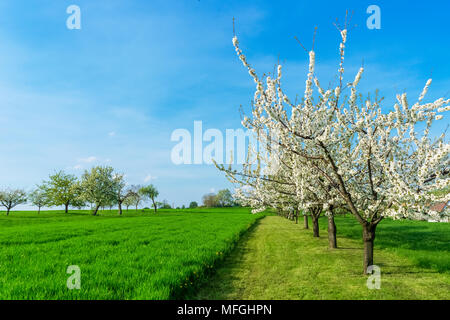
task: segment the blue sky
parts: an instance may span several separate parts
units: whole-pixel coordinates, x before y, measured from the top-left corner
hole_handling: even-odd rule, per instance
[[[339,36],[333,24],[336,18],[343,22],[346,10],[354,11],[347,47],[346,65],[347,75],[352,78],[363,61],[366,70],[360,89],[366,92],[380,89],[388,107],[396,94],[406,91],[411,99],[418,96],[428,78],[432,75],[434,81],[427,98],[450,97],[450,48],[448,20],[449,1],[286,1],[212,1],[202,0],[166,1],[116,0],[101,1],[83,0],[60,1],[30,0],[4,0],[0,5],[0,173],[0,186],[29,188],[45,179],[53,171],[61,169],[77,175],[93,165],[110,165],[127,175],[128,182],[134,184],[154,183],[160,189],[160,198],[180,206],[192,200],[200,201],[203,194],[231,186],[213,165],[173,165],[170,159],[171,148],[177,143],[170,141],[171,132],[179,127],[193,131],[194,120],[202,120],[204,129],[215,128],[220,130],[240,128],[239,106],[248,107],[254,90],[252,81],[236,56],[232,44],[232,17],[236,18],[236,29],[242,47],[259,74],[272,71],[279,56],[283,66],[285,83],[291,96],[303,92],[308,57],[293,38],[298,37],[307,48],[311,46],[314,27],[319,27],[315,43],[317,72],[323,84],[332,81],[337,68]],[[67,30],[66,25],[66,8],[73,3],[81,8],[81,30]],[[381,8],[381,30],[369,30],[366,26],[366,8],[373,3]],[[448,124],[448,115],[434,131],[438,134]]]

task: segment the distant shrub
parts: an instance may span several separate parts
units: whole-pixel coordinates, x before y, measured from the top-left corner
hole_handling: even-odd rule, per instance
[[[194,209],[192,208],[197,208],[198,207],[198,203],[196,201],[192,201],[191,203],[190,201],[189,208]]]

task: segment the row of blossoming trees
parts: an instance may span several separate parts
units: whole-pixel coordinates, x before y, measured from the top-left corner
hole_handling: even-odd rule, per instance
[[[450,146],[445,140],[444,134],[434,138],[429,133],[434,121],[442,118],[441,113],[450,110],[450,99],[441,98],[424,104],[423,100],[431,83],[430,78],[417,100],[412,104],[408,101],[406,93],[399,95],[392,111],[381,107],[382,100],[377,96],[364,98],[356,90],[364,70],[361,66],[352,83],[344,83],[344,55],[347,38],[347,28],[340,28],[341,41],[339,51],[340,57],[336,86],[323,88],[315,75],[315,51],[309,51],[309,67],[303,99],[299,102],[291,101],[282,89],[280,64],[273,75],[260,77],[247,61],[235,35],[232,41],[237,54],[256,84],[256,91],[253,98],[251,116],[243,118],[242,124],[254,134],[258,145],[250,145],[246,162],[239,171],[231,166],[216,165],[234,183],[238,184],[236,197],[251,206],[255,212],[269,207],[298,214],[310,215],[313,223],[314,235],[318,236],[319,216],[324,213],[328,218],[329,241],[332,248],[337,247],[334,216],[338,210],[346,210],[361,224],[364,244],[364,274],[373,263],[373,248],[377,225],[386,217],[397,219],[402,218],[419,219],[427,215],[435,219],[443,218],[436,212],[429,212],[430,205],[437,201],[447,200],[448,195],[437,196],[431,191],[449,187],[449,154]]]
[[[5,207],[8,215],[11,209],[20,204],[29,202],[38,208],[38,213],[42,207],[60,206],[64,206],[66,214],[69,207],[82,208],[90,204],[93,215],[96,215],[100,207],[118,207],[118,213],[122,215],[122,206],[135,206],[137,210],[140,203],[146,200],[151,200],[156,213],[157,205],[155,200],[159,193],[154,185],[145,186],[133,185],[127,185],[124,179],[124,174],[115,172],[113,168],[108,166],[98,166],[85,171],[80,180],[73,175],[60,171],[50,175],[48,180],[44,181],[31,192],[27,194],[26,190],[18,189],[8,189],[0,190],[0,205]]]

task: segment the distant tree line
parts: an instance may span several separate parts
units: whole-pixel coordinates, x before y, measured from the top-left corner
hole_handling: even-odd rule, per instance
[[[148,200],[152,202],[155,213],[157,212],[158,206],[156,199],[160,193],[154,185],[141,186],[143,185],[127,185],[124,179],[124,174],[115,172],[113,168],[108,166],[98,166],[85,171],[80,179],[73,175],[60,171],[49,176],[48,180],[44,181],[29,193],[22,189],[17,189],[5,188],[0,191],[0,205],[6,208],[6,215],[9,215],[11,209],[17,206],[28,202],[37,207],[39,214],[42,207],[64,206],[66,214],[71,206],[80,209],[87,206],[91,207],[93,215],[97,215],[99,208],[101,208],[117,206],[120,216],[124,205],[128,211],[130,206],[134,206],[137,211],[139,204]]]
[[[211,193],[204,195],[202,199],[203,203],[203,206],[208,207],[226,207],[239,206],[239,204],[234,198],[231,192],[227,189],[222,189],[224,190],[219,190],[217,194],[213,193]]]

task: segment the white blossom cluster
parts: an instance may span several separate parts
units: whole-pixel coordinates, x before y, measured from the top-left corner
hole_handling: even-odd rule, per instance
[[[351,83],[343,84],[345,46],[347,39],[347,29],[341,30],[340,57],[338,72],[339,85],[324,89],[315,75],[315,51],[309,51],[309,64],[303,97],[300,103],[292,103],[281,88],[282,68],[278,65],[273,76],[258,77],[241,50],[236,36],[232,39],[237,54],[256,84],[251,116],[244,117],[243,126],[253,131],[261,147],[250,146],[246,162],[240,170],[231,167],[218,166],[232,182],[238,184],[235,196],[258,212],[268,207],[289,210],[293,208],[305,211],[318,207],[327,212],[337,207],[344,207],[353,214],[361,224],[378,223],[383,217],[444,220],[449,217],[429,210],[434,202],[450,200],[447,194],[436,196],[433,191],[450,187],[449,145],[444,134],[436,138],[430,137],[430,130],[434,122],[443,119],[442,113],[450,110],[450,99],[440,98],[431,102],[423,102],[431,82],[430,78],[416,102],[410,103],[405,92],[398,96],[391,112],[381,106],[382,100],[376,95],[365,98],[356,90],[365,69],[361,67]]]

